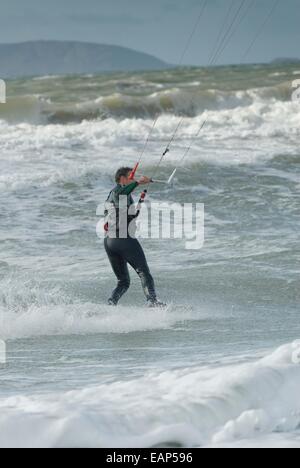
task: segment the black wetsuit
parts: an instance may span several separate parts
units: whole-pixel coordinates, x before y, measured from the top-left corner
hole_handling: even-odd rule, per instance
[[[151,304],[157,304],[157,299],[154,281],[149,269],[143,249],[137,239],[129,236],[125,238],[120,238],[119,233],[119,196],[127,196],[127,216],[128,224],[137,217],[133,214],[129,215],[128,210],[134,203],[132,193],[139,184],[134,182],[127,186],[118,185],[113,189],[108,198],[107,202],[113,206],[116,211],[116,225],[115,235],[110,238],[109,231],[109,219],[107,225],[108,232],[105,241],[105,249],[110,261],[113,270],[118,280],[118,284],[109,301],[112,304],[116,305],[124,294],[126,293],[130,286],[130,277],[128,268],[128,264],[134,269],[141,279],[142,285],[147,301]],[[106,211],[106,215],[109,213]]]

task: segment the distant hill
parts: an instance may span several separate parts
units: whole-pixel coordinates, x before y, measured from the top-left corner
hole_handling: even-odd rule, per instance
[[[153,56],[122,47],[89,43],[76,42],[46,41],[35,41],[15,44],[0,44],[0,78],[11,78],[16,77],[54,75],[77,74],[122,71],[137,71],[165,69],[169,67],[169,65]]]
[[[300,59],[298,58],[278,58],[274,60],[270,63],[277,65],[275,64],[287,64],[300,63]]]

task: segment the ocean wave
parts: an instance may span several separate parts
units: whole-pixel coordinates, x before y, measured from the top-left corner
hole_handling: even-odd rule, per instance
[[[73,295],[72,299],[62,288],[46,286],[36,281],[10,276],[0,281],[0,338],[7,340],[40,336],[79,335],[103,333],[122,334],[140,331],[168,329],[177,324],[189,320],[195,319],[195,311],[183,307],[171,305],[164,310],[154,310],[149,314],[149,308],[123,307],[112,308],[104,304],[88,302],[83,303]]]
[[[153,124],[152,119],[125,119],[121,121],[111,118],[100,121],[85,121],[79,124],[59,125],[38,125],[27,123],[11,125],[6,122],[0,122],[0,143],[2,150],[0,157],[0,164],[3,170],[0,175],[0,191],[23,190],[30,188],[42,188],[65,183],[78,183],[103,177],[109,178],[119,165],[127,164],[131,166],[140,153]],[[143,162],[143,170],[147,170],[155,165],[167,143],[172,137],[176,128],[181,123],[170,152],[161,166],[169,171],[177,165],[186,148],[192,144],[192,148],[185,162],[187,167],[203,163],[222,165],[253,164],[273,159],[283,155],[290,158],[299,155],[298,145],[300,133],[300,108],[298,103],[292,102],[275,101],[268,104],[258,102],[235,110],[210,111],[197,117],[181,119],[180,117],[163,115],[159,119],[152,133]],[[200,134],[195,138],[205,120],[207,124]]]
[[[17,314],[21,312],[27,312],[30,307],[35,306],[44,306],[68,304],[69,300],[62,292],[59,288],[46,289],[41,286],[41,284],[33,280],[26,278],[25,276],[17,278],[13,275],[9,274],[0,280],[0,307],[6,314],[6,319],[10,317],[6,312],[11,312]],[[5,321],[2,317],[3,322],[0,328],[0,333],[3,333],[5,326]],[[18,317],[14,314],[14,318]]]
[[[271,437],[283,433],[283,438],[299,429],[300,419],[299,393],[300,377],[299,362],[300,342],[285,345],[266,357],[258,361],[212,368],[196,367],[148,373],[142,377],[124,381],[119,381],[59,394],[27,396],[16,396],[0,399],[0,447],[110,447],[213,446],[220,445],[243,446],[255,441],[266,447]]]
[[[24,95],[26,96],[13,97],[9,97],[6,104],[0,106],[0,119],[13,124],[15,123],[26,122],[36,124],[47,124],[47,117],[43,113],[45,106],[47,105],[45,100],[40,98],[34,95]]]
[[[113,309],[105,304],[85,303],[81,304],[73,300],[73,303],[56,305],[31,305],[25,310],[14,311],[0,308],[0,337],[6,340],[42,336],[92,335],[97,334],[125,334],[137,332],[170,329],[176,325],[195,318],[195,313],[183,307],[168,306],[165,310],[153,310],[150,315],[148,307],[141,308],[120,306]]]
[[[237,91],[226,91],[215,89],[203,89],[191,86],[179,87],[171,89],[158,91],[153,93],[139,96],[116,93],[93,100],[78,101],[73,103],[60,104],[38,96],[25,96],[9,98],[7,104],[0,107],[0,118],[11,123],[23,122],[65,124],[99,119],[104,120],[110,118],[121,119],[153,118],[158,115],[168,114],[177,116],[194,117],[198,116],[205,111],[215,111],[230,110],[242,107],[247,107],[256,103],[262,103],[267,104],[276,101],[281,101],[285,102],[291,100],[292,89],[290,81],[276,86]]]

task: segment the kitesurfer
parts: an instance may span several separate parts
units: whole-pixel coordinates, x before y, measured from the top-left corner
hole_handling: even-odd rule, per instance
[[[139,181],[134,180],[132,176],[132,169],[128,167],[122,167],[117,172],[115,176],[116,186],[110,193],[107,200],[105,214],[106,220],[105,229],[106,233],[105,242],[105,249],[118,283],[109,300],[109,305],[117,305],[121,298],[128,290],[130,286],[130,277],[128,268],[128,264],[134,269],[141,279],[143,290],[147,300],[147,304],[151,307],[162,307],[166,305],[158,301],[154,282],[142,247],[134,235],[134,226],[137,215],[132,194],[137,187],[150,184],[152,180],[147,177],[141,177]],[[122,220],[125,220],[126,226],[122,225]]]

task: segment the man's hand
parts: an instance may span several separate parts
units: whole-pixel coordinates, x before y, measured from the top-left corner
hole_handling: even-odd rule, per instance
[[[145,176],[144,176],[142,177],[141,177],[139,181],[139,185],[147,185],[151,183],[152,181],[151,179]]]

